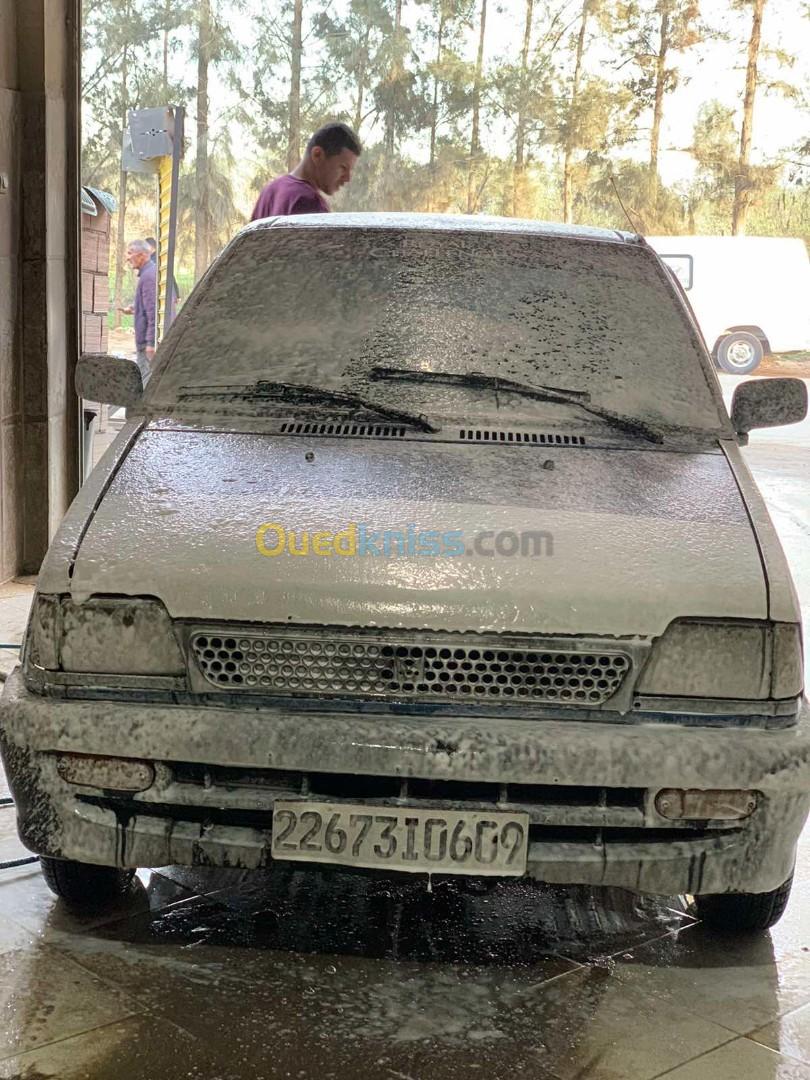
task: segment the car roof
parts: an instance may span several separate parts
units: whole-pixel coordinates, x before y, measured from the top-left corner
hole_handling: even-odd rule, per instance
[[[447,231],[467,233],[503,233],[596,241],[618,244],[644,244],[643,238],[633,233],[587,226],[567,225],[560,223],[492,216],[415,213],[393,213],[355,212],[282,216],[261,219],[243,228],[238,236],[279,228],[306,229],[318,228],[367,230],[371,229],[432,232]]]

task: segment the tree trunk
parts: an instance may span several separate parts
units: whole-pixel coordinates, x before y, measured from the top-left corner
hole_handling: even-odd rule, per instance
[[[399,53],[399,39],[401,26],[402,6],[403,0],[396,0],[393,38],[395,51],[394,58],[390,74],[392,95],[394,87],[399,80],[401,73],[401,63]],[[396,144],[396,107],[393,97],[389,101],[386,117],[384,143],[390,169]]]
[[[118,208],[115,259],[115,285],[111,305],[114,315],[113,324],[115,328],[121,327],[121,313],[118,308],[125,305],[123,276],[124,272],[125,237],[127,201],[127,173],[122,166],[119,173]],[[123,50],[121,74],[122,114],[122,131],[128,127],[128,74],[129,48],[125,45]],[[129,16],[129,9],[127,8],[127,19]]]
[[[740,145],[737,173],[735,177],[735,193],[732,217],[732,235],[743,235],[752,195],[749,172],[752,137],[753,115],[758,79],[758,60],[760,48],[762,20],[766,0],[752,0],[752,24],[748,47],[748,52]]]
[[[211,10],[210,0],[200,0],[199,17],[196,143],[195,177],[196,181],[195,260],[195,281],[199,281],[208,266],[210,225],[208,151],[208,75],[212,43]]]
[[[443,47],[443,40],[446,18],[445,13],[444,0],[440,2],[440,16],[437,34],[436,67],[433,83],[433,95],[431,116],[430,147],[429,165],[432,171],[435,163],[437,134],[439,118],[439,68],[441,63]]]
[[[481,0],[479,38],[474,80],[473,89],[471,136],[470,147],[470,157],[468,174],[467,213],[473,213],[477,200],[474,182],[474,163],[481,150],[480,139],[480,107],[486,24],[487,0]]]
[[[670,44],[670,10],[668,5],[663,5],[661,12],[659,50],[656,59],[655,90],[653,116],[650,144],[649,175],[650,206],[655,209],[658,197],[658,162],[666,76],[666,60]]]
[[[166,0],[164,11],[163,50],[163,76],[164,104],[168,105],[168,66],[169,44],[169,26],[171,18],[172,0]]]
[[[563,214],[564,222],[569,224],[573,222],[573,192],[572,175],[573,167],[574,135],[571,122],[575,112],[580,88],[588,18],[589,17],[591,0],[583,0],[579,31],[577,41],[571,96],[569,104],[569,129],[566,135],[564,150],[563,173]]]
[[[532,31],[533,11],[533,0],[526,0],[523,42],[521,57],[520,89],[516,130],[515,157],[513,176],[513,215],[519,216],[524,204],[523,191],[525,175],[525,141],[527,118],[528,63]]]
[[[371,28],[370,21],[367,21],[361,52],[361,60],[357,75],[357,86],[356,103],[354,119],[354,131],[359,135],[363,117],[364,94],[366,75],[366,68]]]
[[[288,171],[292,171],[300,161],[301,155],[300,109],[301,95],[302,28],[303,14],[303,0],[294,0],[291,46],[291,80],[289,102],[287,165]]]

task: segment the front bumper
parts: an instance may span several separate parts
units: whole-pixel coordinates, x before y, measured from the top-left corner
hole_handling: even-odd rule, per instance
[[[796,844],[810,807],[810,708],[804,703],[797,727],[779,731],[557,721],[533,721],[302,712],[246,706],[242,709],[52,699],[28,693],[18,668],[7,680],[0,703],[0,746],[17,808],[21,840],[36,853],[109,865],[152,866],[171,864],[257,867],[269,864],[269,826],[274,798],[289,797],[300,777],[305,798],[312,777],[339,777],[350,802],[372,781],[434,782],[440,799],[424,804],[487,809],[471,785],[490,786],[497,805],[506,806],[518,790],[532,821],[528,874],[548,882],[616,885],[652,893],[766,892],[782,883],[792,870]],[[658,817],[651,803],[655,792],[664,787],[759,791],[757,810],[743,822],[677,824]],[[157,764],[155,785],[134,797],[78,787],[61,779],[55,766],[59,751],[146,760]],[[608,792],[596,801],[558,793]],[[373,806],[390,800],[388,795],[366,797]],[[190,773],[205,778],[198,783],[189,782]]]

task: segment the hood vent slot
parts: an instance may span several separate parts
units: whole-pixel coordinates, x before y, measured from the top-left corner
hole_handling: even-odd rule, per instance
[[[280,427],[280,432],[289,435],[322,435],[331,436],[401,438],[405,436],[406,430],[405,426],[343,422],[292,422],[283,422]]]
[[[586,442],[585,437],[581,436],[546,433],[469,429],[460,429],[459,434],[459,439],[464,441],[531,444],[548,446],[552,445],[569,446],[584,446]]]

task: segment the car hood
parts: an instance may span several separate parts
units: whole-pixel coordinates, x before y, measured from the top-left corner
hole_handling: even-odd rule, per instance
[[[690,454],[648,450],[461,444],[417,440],[331,439],[147,428],[133,444],[97,507],[78,549],[70,589],[77,600],[96,594],[156,596],[175,618],[425,628],[437,630],[559,634],[657,635],[678,616],[767,618],[767,593],[755,537],[729,465],[721,452]],[[350,552],[352,529],[365,530],[365,554],[314,554],[315,534],[344,534],[337,546]],[[279,548],[279,526],[293,535],[298,551],[309,534],[310,554],[260,554]],[[443,554],[422,554],[427,530]],[[484,533],[482,552],[472,551],[476,535]],[[522,538],[528,553],[508,554]],[[257,547],[257,529],[273,525]],[[320,550],[330,550],[330,541],[321,537]]]

